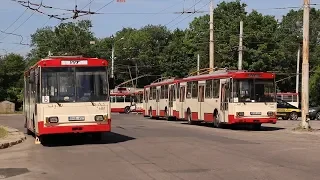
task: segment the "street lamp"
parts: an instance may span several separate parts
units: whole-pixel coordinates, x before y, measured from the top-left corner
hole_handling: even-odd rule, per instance
[[[115,60],[114,53],[115,49],[114,48],[116,41],[114,41],[114,37],[115,36],[111,35],[111,39],[113,40],[112,45],[112,50],[111,65],[111,78],[114,78],[114,58]],[[118,40],[122,40],[125,38],[123,37]]]

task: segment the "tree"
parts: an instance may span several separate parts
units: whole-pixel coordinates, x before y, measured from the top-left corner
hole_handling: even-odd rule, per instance
[[[41,29],[38,29],[35,33],[31,35],[31,46],[33,48],[29,55],[29,60],[33,63],[41,58],[46,57],[49,51],[54,55],[82,55],[86,56],[87,55],[94,54],[90,41],[96,41],[97,39],[90,30],[91,25],[91,21],[87,20],[83,20],[76,23],[69,22],[67,23],[62,23],[58,26],[54,28],[50,27],[45,27]]]
[[[23,74],[26,65],[24,60],[22,56],[14,54],[10,54],[6,56],[5,56],[0,59],[0,100],[7,100],[16,103],[16,107],[17,109],[21,106],[23,98],[22,94],[23,86]]]

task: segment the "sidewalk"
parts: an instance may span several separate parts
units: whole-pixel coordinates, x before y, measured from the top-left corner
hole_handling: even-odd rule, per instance
[[[20,143],[24,141],[26,138],[26,137],[23,132],[20,132],[19,130],[12,128],[4,126],[0,126],[0,127],[5,129],[7,131],[7,135],[5,137],[1,138],[0,139],[0,149],[2,149],[7,148]]]

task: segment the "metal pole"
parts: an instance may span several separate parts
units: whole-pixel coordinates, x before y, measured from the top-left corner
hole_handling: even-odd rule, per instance
[[[305,129],[309,129],[310,127],[309,121],[307,117],[308,112],[309,108],[309,22],[310,4],[310,0],[304,0],[304,4],[303,25],[303,53],[302,74],[302,120],[300,126],[301,128]]]
[[[114,78],[114,42],[112,45],[112,55],[111,60],[112,58],[111,67],[111,78]]]
[[[239,57],[238,62],[238,70],[242,70],[243,53],[243,21],[240,21],[240,28],[239,43],[239,52],[238,59]]]
[[[197,58],[197,72],[198,76],[200,74],[199,70],[200,72],[200,55],[198,53]]]
[[[209,58],[210,62],[209,63],[210,72],[213,72],[214,64],[214,33],[213,16],[213,9],[214,3],[213,5],[213,0],[211,0],[210,9],[210,41]]]
[[[299,68],[300,62],[300,50],[301,52],[300,47],[300,43],[299,45],[297,55],[297,63],[296,78],[296,93],[300,92],[299,91],[299,72],[300,66]]]

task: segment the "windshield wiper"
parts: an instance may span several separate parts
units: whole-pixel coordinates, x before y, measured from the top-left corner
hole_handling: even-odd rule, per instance
[[[57,103],[59,107],[63,106],[58,102],[57,101],[54,103]]]
[[[95,106],[94,102],[90,101],[93,106]]]

